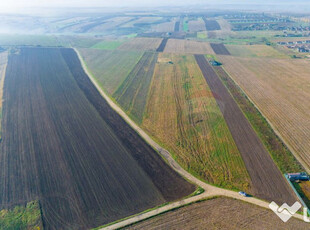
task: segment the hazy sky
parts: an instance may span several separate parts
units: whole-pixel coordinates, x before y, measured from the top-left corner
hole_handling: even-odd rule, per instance
[[[299,9],[302,7],[297,7],[298,3],[306,4],[308,9],[309,4],[309,0],[0,0],[0,12],[17,12],[21,13],[34,8],[47,7],[47,8],[52,7],[135,7],[139,6],[143,7],[154,6],[168,6],[200,5],[212,5],[231,4],[246,5],[257,4],[261,5],[278,4],[283,7],[289,5],[288,9],[296,7]]]
[[[291,1],[285,0],[224,0],[189,0],[0,0],[0,8],[4,8],[37,7],[89,7],[97,6],[108,7],[112,6],[113,7],[120,6],[118,7],[137,6],[145,6],[176,5],[182,5],[191,4],[189,5],[198,4],[214,4],[235,3],[240,4],[266,3],[273,3],[294,2],[295,4],[297,0],[292,0]],[[297,1],[302,2],[307,2],[304,0],[298,0]]]

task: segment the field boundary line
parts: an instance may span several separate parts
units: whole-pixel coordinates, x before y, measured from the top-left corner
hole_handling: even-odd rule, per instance
[[[148,212],[142,214],[138,214],[130,218],[111,225],[106,227],[97,228],[101,230],[108,229],[117,229],[149,218],[153,216],[172,209],[178,207],[177,204],[186,204],[185,202],[191,203],[196,200],[197,201],[206,198],[214,196],[224,196],[243,201],[250,203],[263,208],[269,209],[269,203],[260,199],[252,197],[244,197],[239,195],[238,192],[216,187],[208,184],[198,179],[188,172],[181,167],[173,158],[169,152],[154,141],[145,131],[132,121],[126,113],[103,91],[95,80],[92,74],[88,70],[84,61],[76,48],[73,48],[77,55],[81,63],[83,69],[87,75],[98,91],[112,108],[153,148],[158,151],[160,155],[164,157],[169,165],[178,173],[185,178],[191,182],[203,188],[205,192],[199,195],[188,198],[178,201]],[[303,220],[303,216],[299,214],[295,214],[294,217],[298,219]]]

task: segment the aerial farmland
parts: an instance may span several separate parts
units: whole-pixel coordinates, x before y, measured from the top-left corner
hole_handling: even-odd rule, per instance
[[[308,47],[310,43],[310,27],[307,6],[299,6],[302,13],[276,2],[273,10],[262,3],[261,9],[254,4],[234,5],[226,4],[196,5],[175,3],[175,7],[164,7],[166,3],[152,3],[155,7],[127,7],[118,5],[112,8],[85,2],[85,7],[76,2],[76,8],[61,6],[28,11],[0,13],[0,98],[0,229],[207,229],[310,229],[302,216],[304,208],[310,208],[310,138],[310,53]],[[282,208],[291,218],[286,222],[280,219]],[[291,179],[290,175],[303,175],[303,178]],[[291,207],[286,209],[284,203]]]

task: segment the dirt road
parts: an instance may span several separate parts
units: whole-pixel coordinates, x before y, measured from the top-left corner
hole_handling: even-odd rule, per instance
[[[113,109],[120,114],[123,118],[138,134],[164,157],[172,168],[184,177],[193,183],[194,183],[203,188],[206,191],[202,194],[179,201],[175,202],[143,214],[139,214],[128,219],[124,220],[112,225],[102,228],[102,229],[117,229],[134,223],[148,218],[153,216],[170,210],[174,208],[182,206],[208,197],[219,196],[224,196],[240,200],[260,206],[260,207],[269,208],[269,203],[253,197],[242,197],[236,192],[216,187],[203,182],[192,175],[183,169],[172,157],[168,151],[164,149],[159,145],[147,134],[126,115],[124,111],[115,104],[100,87],[92,75],[88,70],[79,53],[77,49],[74,49],[78,55],[84,70],[87,74],[97,89]],[[297,218],[302,220],[304,218],[300,215],[293,215]]]

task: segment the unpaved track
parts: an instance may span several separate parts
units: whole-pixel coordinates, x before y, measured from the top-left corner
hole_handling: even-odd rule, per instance
[[[168,151],[164,149],[159,145],[128,117],[124,111],[114,103],[100,87],[95,80],[92,75],[88,70],[84,62],[77,49],[74,48],[81,62],[82,67],[92,82],[100,93],[108,103],[128,124],[132,126],[132,128],[166,159],[170,166],[176,171],[191,182],[196,184],[206,191],[202,194],[169,204],[163,207],[158,208],[149,212],[137,215],[130,218],[111,225],[101,229],[117,229],[151,217],[178,207],[206,198],[216,196],[224,196],[240,200],[260,206],[260,207],[269,208],[269,203],[253,197],[242,197],[236,192],[216,187],[203,182],[192,175],[183,169],[172,157]],[[295,214],[295,217],[302,220],[303,218],[301,215]]]

